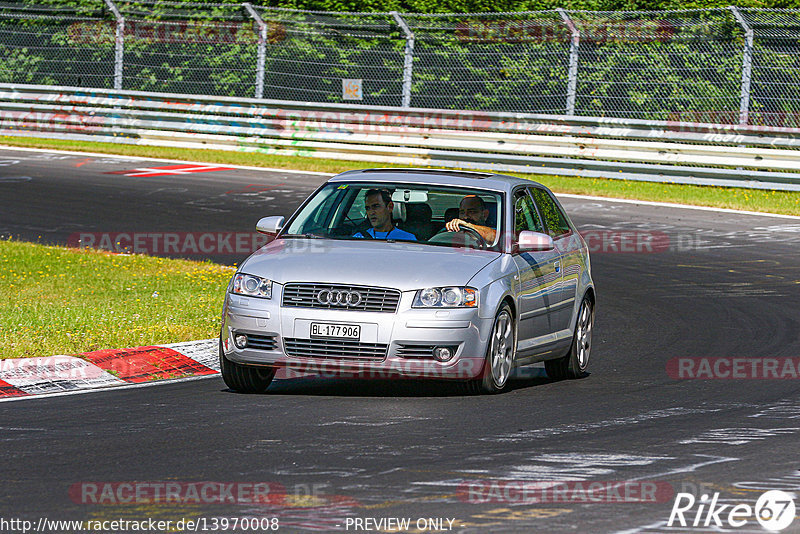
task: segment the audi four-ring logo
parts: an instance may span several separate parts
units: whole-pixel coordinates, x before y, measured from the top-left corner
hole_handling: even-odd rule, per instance
[[[362,302],[362,295],[356,291],[348,291],[330,290],[326,289],[319,292],[317,296],[317,301],[324,305],[341,306],[356,306]]]

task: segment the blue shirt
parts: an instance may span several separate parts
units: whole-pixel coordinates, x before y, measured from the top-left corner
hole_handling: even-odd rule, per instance
[[[395,227],[390,232],[376,232],[374,228],[369,228],[367,231],[372,238],[376,239],[389,240],[387,239],[406,241],[418,241],[415,235]],[[362,234],[362,232],[358,232],[352,236],[358,238],[365,238]]]

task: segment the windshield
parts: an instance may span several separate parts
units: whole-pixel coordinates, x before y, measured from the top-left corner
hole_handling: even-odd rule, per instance
[[[419,184],[360,183],[329,183],[316,193],[291,222],[281,237],[303,236],[342,239],[408,241],[432,245],[480,248],[496,248],[499,243],[502,193],[490,191]]]

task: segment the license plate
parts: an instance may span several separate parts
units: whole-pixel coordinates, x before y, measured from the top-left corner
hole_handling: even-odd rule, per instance
[[[360,325],[328,324],[330,323],[311,323],[311,329],[310,336],[316,338],[330,338],[345,339],[360,340]]]

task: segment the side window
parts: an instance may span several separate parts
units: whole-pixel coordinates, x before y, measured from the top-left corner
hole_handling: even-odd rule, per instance
[[[543,189],[533,188],[531,192],[541,213],[544,220],[547,232],[552,237],[556,237],[568,233],[570,228],[565,217],[551,196]]]
[[[531,231],[542,232],[542,228],[537,215],[535,208],[531,199],[523,190],[514,195],[514,213],[515,221],[514,225],[515,235],[522,231]]]

